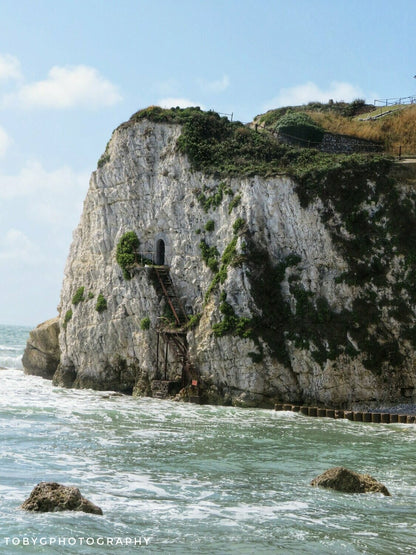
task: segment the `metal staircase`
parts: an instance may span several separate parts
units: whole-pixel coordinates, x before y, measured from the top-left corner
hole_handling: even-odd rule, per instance
[[[168,266],[153,266],[156,278],[157,290],[159,290],[159,295],[163,297],[170,308],[175,321],[174,325],[169,325],[163,324],[158,328],[157,355],[157,372],[158,376],[163,375],[165,379],[159,380],[155,380],[152,386],[152,391],[154,388],[154,396],[159,398],[169,396],[164,393],[167,389],[168,349],[172,353],[175,359],[180,365],[182,370],[181,387],[191,386],[189,400],[195,403],[199,403],[198,380],[198,374],[190,360],[185,325],[188,321],[188,318],[177,294],[171,278]],[[160,338],[164,341],[165,347],[164,351],[163,372],[160,371],[159,348]]]
[[[181,327],[189,320],[177,295],[172,281],[170,275],[169,268],[165,266],[154,267],[154,268],[160,287],[167,302],[171,309],[176,322],[176,325]]]

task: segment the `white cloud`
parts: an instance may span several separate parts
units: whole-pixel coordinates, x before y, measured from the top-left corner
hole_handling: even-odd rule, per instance
[[[3,321],[36,323],[55,313],[66,258],[68,254],[72,233],[79,221],[83,202],[88,188],[89,172],[76,172],[68,167],[62,167],[49,171],[36,161],[31,161],[15,175],[0,174],[0,274],[8,286],[3,287],[3,298],[0,294]]]
[[[28,228],[34,227],[31,236],[39,235],[41,241],[51,242],[51,236],[42,238],[42,228],[54,234],[52,242],[64,242],[78,222],[82,208],[82,204],[88,188],[89,172],[76,173],[70,167],[64,167],[48,172],[39,162],[33,161],[28,163],[15,175],[0,174],[0,220],[6,220],[9,214],[19,214],[19,218],[23,219]]]
[[[20,266],[31,265],[35,264],[39,262],[40,254],[39,247],[32,241],[21,231],[11,227],[1,239],[0,244],[0,263],[9,262],[18,263]]]
[[[213,93],[219,93],[225,91],[229,87],[230,83],[229,77],[227,75],[223,75],[222,79],[218,80],[212,81],[199,80],[199,85],[204,92]]]
[[[184,108],[189,107],[198,106],[202,109],[205,109],[200,103],[194,102],[190,100],[185,98],[181,98],[169,97],[170,98],[165,98],[158,101],[158,105],[163,108],[168,108],[177,107]]]
[[[8,54],[0,54],[0,80],[4,80],[13,79],[17,80],[21,78],[20,64],[19,60],[15,57]]]
[[[11,143],[11,140],[6,131],[0,125],[0,158],[4,157],[7,150]]]
[[[8,95],[5,100],[6,105],[15,104],[25,108],[41,108],[64,109],[76,107],[91,108],[99,108],[114,105],[122,99],[117,87],[100,75],[96,68],[81,65],[70,67],[63,67],[55,66],[51,68],[45,80],[24,85],[14,94]]]
[[[278,95],[266,103],[263,107],[264,111],[283,106],[290,106],[306,104],[309,102],[328,102],[329,98],[335,101],[342,101],[349,102],[357,98],[363,98],[365,93],[358,87],[349,83],[343,82],[339,82],[333,81],[327,89],[322,89],[313,82],[308,82],[294,87],[281,89]]]
[[[80,188],[84,188],[84,194],[88,185],[88,173],[83,173],[77,174],[70,168],[66,166],[50,171],[45,170],[40,162],[33,160],[26,163],[17,175],[10,175],[0,174],[0,199],[8,199],[18,197],[30,197],[39,195],[43,191],[52,197],[50,198],[58,197],[69,192],[69,196]]]

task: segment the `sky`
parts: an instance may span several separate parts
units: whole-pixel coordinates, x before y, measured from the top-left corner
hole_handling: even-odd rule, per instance
[[[152,105],[184,107],[194,105],[232,115],[234,119],[249,123],[257,114],[279,106],[303,104],[312,101],[365,99],[372,103],[375,99],[401,97],[416,94],[416,43],[415,38],[416,2],[412,0],[136,0],[0,0],[0,323],[33,326],[57,315],[60,291],[73,231],[78,224],[90,177],[114,129],[139,109]]]

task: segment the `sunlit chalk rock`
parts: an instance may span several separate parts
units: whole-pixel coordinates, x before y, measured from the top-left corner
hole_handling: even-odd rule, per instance
[[[66,486],[53,482],[40,482],[32,491],[29,497],[21,506],[21,508],[28,511],[40,512],[75,511],[80,511],[99,515],[103,514],[102,510],[97,506],[82,496],[78,488],[71,486]]]
[[[346,493],[381,493],[387,496],[391,496],[386,487],[371,476],[367,474],[360,474],[343,467],[334,467],[326,471],[312,480],[310,485],[333,489]]]
[[[35,329],[30,332],[26,347],[22,361],[25,373],[42,377],[48,379],[52,378],[58,366],[60,358],[59,337],[59,318],[57,317],[38,325]]]
[[[59,364],[53,376],[54,385],[153,396],[152,383],[162,380],[173,381],[184,372],[184,353],[178,354],[162,327],[166,326],[166,298],[154,279],[154,270],[144,259],[168,267],[176,297],[190,318],[181,334],[187,357],[198,376],[199,401],[245,406],[272,407],[278,402],[314,407],[349,408],[354,405],[381,405],[416,401],[416,342],[411,331],[416,325],[409,255],[412,250],[413,210],[413,177],[403,175],[394,187],[388,175],[390,161],[353,159],[339,165],[330,161],[303,164],[276,171],[272,143],[260,156],[262,165],[270,158],[272,165],[263,176],[257,173],[262,138],[211,113],[195,113],[190,120],[170,120],[174,112],[141,111],[115,130],[92,176],[80,221],[74,234],[64,274],[59,307]],[[117,262],[117,252],[125,235],[133,232],[138,240],[129,280]],[[236,144],[258,144],[250,161],[242,161],[239,176],[234,156]],[[221,150],[221,163],[201,172],[200,168],[211,158],[211,142]],[[296,152],[286,154],[289,159],[303,160]],[[200,152],[196,168],[190,152]],[[221,144],[226,133],[235,143]],[[200,128],[215,134],[197,136]],[[192,128],[192,138],[184,132]]]

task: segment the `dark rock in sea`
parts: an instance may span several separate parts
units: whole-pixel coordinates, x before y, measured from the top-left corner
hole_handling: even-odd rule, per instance
[[[28,511],[40,512],[75,511],[81,511],[99,515],[103,514],[102,510],[97,506],[83,497],[78,488],[71,486],[66,486],[53,482],[40,482],[33,490],[30,495],[21,506],[21,508]]]
[[[48,379],[52,378],[58,366],[60,358],[59,337],[59,318],[55,318],[38,325],[35,329],[30,332],[29,337],[22,360],[25,373],[42,377]]]
[[[333,489],[341,492],[350,493],[381,493],[387,496],[391,496],[386,487],[371,476],[367,474],[360,474],[343,467],[334,467],[326,471],[312,480],[310,485]]]

